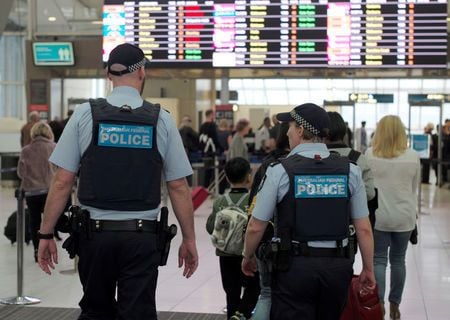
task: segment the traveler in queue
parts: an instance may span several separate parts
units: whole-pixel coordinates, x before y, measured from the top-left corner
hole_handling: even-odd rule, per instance
[[[41,216],[43,212],[49,188],[55,169],[53,165],[47,161],[55,148],[54,135],[49,125],[43,122],[37,122],[30,129],[31,142],[22,148],[18,164],[17,173],[21,180],[21,188],[26,192],[36,193],[35,194],[26,196],[26,202],[30,215],[30,231],[34,249],[34,259],[37,263],[37,255],[39,242],[37,235],[41,222]]]
[[[177,128],[170,114],[159,106],[144,101],[141,96],[145,81],[145,71],[144,66],[147,61],[141,48],[128,44],[121,44],[111,51],[107,65],[107,75],[114,85],[111,94],[105,99],[96,99],[78,106],[68,123],[50,159],[58,168],[53,179],[47,200],[40,235],[38,258],[41,269],[49,275],[58,261],[57,249],[52,236],[56,222],[70,194],[78,171],[79,175],[78,197],[84,213],[89,212],[90,216],[83,228],[92,230],[79,239],[79,273],[84,295],[80,301],[81,313],[79,319],[124,319],[131,320],[156,319],[155,293],[161,252],[157,250],[157,216],[160,212],[161,186],[161,176],[164,174],[173,209],[182,231],[182,240],[178,255],[179,268],[184,265],[183,276],[188,278],[197,270],[198,260],[195,238],[192,203],[188,186],[185,177],[191,175],[192,171]]]
[[[420,182],[420,158],[417,152],[408,148],[406,129],[399,116],[393,115],[386,115],[378,122],[373,140],[372,147],[367,150],[366,157],[374,176],[374,181],[379,193],[379,207],[376,211],[376,220],[374,228],[374,266],[375,274],[378,285],[378,294],[384,310],[386,283],[386,272],[388,261],[390,265],[390,282],[388,295],[390,319],[401,319],[399,306],[401,302],[406,279],[406,266],[405,259],[409,241],[416,224],[417,214],[417,193]]]
[[[373,267],[373,239],[368,214],[366,195],[360,169],[349,162],[347,158],[329,152],[323,141],[330,127],[330,120],[325,110],[311,102],[298,106],[290,112],[277,114],[278,121],[289,122],[288,137],[291,150],[287,158],[273,164],[269,167],[258,191],[256,204],[246,231],[242,267],[244,275],[252,275],[256,270],[255,252],[267,226],[268,221],[272,219],[275,211],[275,234],[271,247],[273,259],[271,319],[324,319],[335,320],[339,318],[346,302],[347,292],[352,277],[353,249],[348,239],[349,233],[349,218],[353,219],[357,234],[363,262],[363,268],[359,277],[361,289],[366,291],[375,289],[375,281]]]

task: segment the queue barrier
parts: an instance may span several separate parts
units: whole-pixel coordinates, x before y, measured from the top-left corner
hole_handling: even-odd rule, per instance
[[[0,169],[1,167],[0,176],[0,180],[1,186],[8,187],[15,187],[15,188],[19,187],[19,179],[16,168],[18,164],[20,157],[20,153],[17,153],[0,153]]]
[[[225,176],[224,170],[226,159],[226,157],[222,156],[200,156],[200,153],[191,153],[189,156],[190,161],[193,172],[192,178],[188,180],[191,187],[196,187],[200,185],[203,180],[207,170],[212,171],[212,175],[213,179],[207,187],[209,194],[213,196],[213,198],[218,196],[220,192],[219,191],[222,181],[226,179]],[[250,165],[254,173],[260,166],[265,155],[258,154],[250,156]],[[196,156],[191,156],[194,154]]]
[[[23,277],[24,273],[23,262],[23,253],[25,238],[25,217],[24,202],[25,196],[33,196],[48,193],[48,190],[40,190],[33,192],[29,192],[25,193],[23,189],[19,188],[15,190],[15,196],[17,200],[16,238],[17,240],[17,295],[13,297],[4,298],[0,299],[0,304],[15,305],[27,305],[41,303],[40,299],[24,295],[23,292]]]

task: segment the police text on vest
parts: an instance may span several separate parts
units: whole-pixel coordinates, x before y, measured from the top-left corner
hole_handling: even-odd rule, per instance
[[[98,140],[98,145],[105,147],[139,148],[150,149],[152,148],[153,131],[153,126],[137,125],[131,125],[113,124],[99,123]]]
[[[295,175],[295,182],[294,189],[295,198],[342,198],[347,197],[348,193],[347,175]]]

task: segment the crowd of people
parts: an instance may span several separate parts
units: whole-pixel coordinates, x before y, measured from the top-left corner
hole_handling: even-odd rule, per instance
[[[416,226],[416,193],[419,182],[428,183],[430,166],[435,167],[434,163],[420,159],[416,152],[408,148],[406,130],[398,116],[386,116],[380,120],[369,145],[364,146],[365,152],[354,150],[350,144],[352,137],[347,124],[338,112],[326,112],[318,106],[307,104],[298,107],[279,121],[266,117],[255,135],[255,151],[263,160],[253,178],[251,173],[249,146],[245,139],[250,133],[250,121],[241,118],[233,128],[224,118],[216,125],[213,110],[208,110],[198,134],[192,127],[192,120],[187,116],[183,117],[179,129],[185,151],[191,161],[192,154],[210,155],[224,155],[224,171],[230,188],[215,200],[206,228],[208,233],[213,234],[217,212],[225,207],[239,203],[240,208],[248,215],[249,223],[246,235],[240,239],[244,250],[241,256],[217,250],[223,287],[226,294],[226,309],[228,319],[336,319],[345,304],[345,294],[352,271],[353,260],[344,255],[327,257],[333,260],[333,273],[321,279],[327,286],[334,287],[326,296],[311,296],[310,290],[319,290],[313,280],[318,268],[322,273],[327,271],[321,255],[309,254],[306,260],[302,254],[294,255],[289,271],[277,271],[258,250],[273,239],[279,237],[281,218],[277,216],[277,210],[287,211],[282,205],[295,181],[290,181],[287,169],[297,173],[303,170],[298,164],[286,164],[296,155],[306,159],[316,156],[325,159],[338,155],[351,161],[349,179],[352,224],[356,231],[363,260],[363,271],[360,277],[362,286],[369,290],[377,283],[379,297],[384,309],[386,268],[390,265],[390,287],[387,297],[390,319],[400,319],[400,306],[406,278],[405,257],[409,241]],[[29,114],[29,121],[22,129],[22,150],[18,166],[18,172],[24,191],[48,190],[57,168],[48,161],[67,121],[53,121],[48,124],[40,120],[36,111]],[[38,236],[48,192],[25,197],[30,214],[30,228],[34,249],[34,258],[38,261]],[[450,119],[442,127],[443,159],[449,159]],[[430,135],[430,160],[437,157],[437,135],[433,134],[434,126],[428,123],[423,132]],[[367,202],[375,200],[378,205],[371,224],[367,224],[368,210]],[[295,215],[303,215],[301,205],[306,203],[294,201]],[[313,253],[320,241],[306,241]],[[327,313],[317,311],[317,307],[326,303],[329,307]],[[299,285],[295,289],[290,285],[294,280]],[[331,307],[328,301],[335,299],[335,306]],[[322,128],[315,134],[307,131]],[[314,229],[314,220],[309,226]],[[315,122],[317,117],[323,122]]]
[[[307,217],[308,210],[317,215],[319,208],[309,209],[308,200],[289,202],[290,193],[289,188],[296,184],[289,177],[311,169],[303,168],[299,159],[304,158],[334,159],[329,166],[333,167],[333,162],[343,158],[350,162],[349,184],[350,192],[350,206],[351,218],[351,227],[355,229],[363,262],[363,269],[360,277],[361,287],[372,291],[376,282],[378,286],[378,293],[384,313],[386,267],[389,261],[391,268],[391,285],[388,296],[389,307],[388,312],[391,319],[400,319],[400,304],[406,277],[405,257],[407,246],[415,228],[417,215],[416,207],[419,172],[419,158],[416,152],[408,148],[405,128],[398,116],[387,116],[380,120],[371,143],[363,144],[364,151],[352,149],[348,125],[337,112],[326,112],[321,108],[312,104],[305,104],[296,108],[290,113],[278,116],[283,122],[277,124],[278,133],[273,148],[266,144],[265,157],[252,182],[248,180],[248,148],[243,148],[242,130],[248,128],[248,121],[240,120],[236,125],[239,129],[232,140],[238,141],[242,153],[228,155],[224,170],[232,188],[216,200],[207,223],[207,232],[213,234],[217,212],[228,205],[225,200],[229,195],[235,203],[241,195],[250,194],[246,211],[250,220],[245,237],[240,240],[244,249],[242,255],[232,255],[217,249],[223,286],[227,297],[227,315],[229,319],[338,319],[344,307],[348,285],[351,278],[353,259],[345,255],[338,255],[327,248],[340,247],[331,241],[324,241],[327,237],[313,236],[318,224],[330,226],[331,218],[308,221]],[[259,251],[272,239],[282,239],[285,231],[291,236],[300,239],[318,239],[314,241],[306,241],[309,254],[295,253],[288,270],[278,271]],[[293,221],[283,217],[294,206],[293,214],[312,230],[304,230],[300,227],[282,231],[282,225],[289,225]],[[270,139],[267,117],[260,129],[266,141]],[[374,201],[378,204],[369,221],[369,204]],[[332,210],[335,215],[339,210],[339,203],[335,202]],[[237,168],[236,163],[240,163],[240,175],[231,171]],[[257,289],[253,278],[260,278]],[[302,238],[302,233],[310,233],[310,237]],[[239,260],[242,265],[242,270],[236,267]],[[396,182],[395,186],[390,182],[392,176]],[[314,203],[319,207],[323,199]],[[322,210],[331,209],[327,204]],[[236,279],[230,287],[230,279]],[[316,174],[326,169],[322,167]],[[259,299],[254,299],[258,291]],[[319,307],[327,305],[322,311]]]
[[[252,238],[257,234],[255,243],[266,243],[278,235],[274,232],[274,221],[285,195],[279,193],[293,183],[281,171],[289,166],[280,164],[297,154],[307,158],[315,152],[326,159],[335,153],[351,160],[350,187],[351,201],[358,201],[352,220],[356,228],[364,265],[360,284],[369,289],[377,282],[379,295],[384,307],[386,268],[390,264],[389,312],[391,319],[400,319],[400,305],[406,277],[405,257],[409,241],[416,224],[416,193],[421,176],[423,184],[429,181],[424,171],[428,162],[422,163],[422,175],[419,171],[420,160],[416,152],[408,148],[405,128],[398,116],[385,116],[378,124],[370,144],[365,153],[352,149],[345,141],[348,136],[348,126],[338,112],[329,112],[321,116],[327,119],[326,134],[307,137],[301,136],[298,144],[297,129],[307,125],[308,112],[297,107],[294,112],[299,115],[270,126],[270,118],[265,118],[255,143],[260,153],[264,155],[263,162],[253,178],[251,174],[248,147],[243,137],[249,134],[250,124],[246,119],[239,120],[232,131],[226,120],[216,127],[213,110],[206,111],[206,117],[199,134],[192,128],[192,121],[188,116],[183,117],[179,130],[187,155],[200,152],[204,154],[225,153],[224,171],[231,188],[214,201],[213,210],[207,221],[207,232],[213,234],[216,213],[228,205],[226,198],[239,205],[251,217],[248,228],[243,255],[235,255],[216,250],[219,257],[222,282],[227,297],[226,306],[228,319],[311,319],[334,319],[342,309],[353,260],[349,259],[342,266],[342,276],[336,277],[336,261],[341,263],[345,257],[333,257],[333,275],[322,280],[329,285],[336,286],[336,291],[331,291],[329,297],[316,298],[306,303],[300,299],[309,295],[298,288],[290,292],[288,284],[295,279],[300,287],[305,286],[309,290],[317,284],[310,283],[317,266],[302,265],[301,259],[293,264],[290,272],[276,272],[263,256],[257,254],[258,246],[252,246]],[[22,188],[27,192],[49,189],[56,167],[48,161],[56,146],[54,132],[49,124],[39,120],[38,113],[32,112],[29,117],[29,122],[22,129],[22,139],[23,147],[18,166],[18,174],[22,181]],[[48,192],[25,197],[30,214],[30,226],[36,262],[39,242],[38,234]],[[369,214],[366,203],[375,198],[378,204],[374,222],[368,230],[366,223],[361,223]],[[428,123],[423,132],[431,136],[430,158],[436,157],[437,137],[433,132],[434,126]],[[314,308],[325,303],[325,299],[332,299],[334,295],[342,298],[335,300],[335,309],[327,308],[329,314],[316,313]],[[449,140],[450,120],[443,125],[443,159],[448,157],[445,148]],[[373,230],[373,253],[370,244],[372,235],[369,230]],[[356,200],[358,191],[364,191],[362,196]],[[339,277],[343,285],[332,282]],[[306,272],[306,278],[297,276],[302,272]],[[296,309],[288,308],[295,301]],[[278,135],[273,139],[275,125]],[[271,204],[269,194],[275,195]],[[318,257],[320,268],[325,267]],[[307,241],[312,249],[314,241]],[[321,126],[315,123],[310,129]],[[58,128],[63,126],[63,122],[59,122]],[[308,121],[314,123],[314,117]]]
[[[360,143],[359,151],[351,146],[352,133],[338,112],[330,112],[321,116],[328,120],[323,135],[304,136],[306,129],[297,138],[295,128],[318,128],[322,124],[309,114],[319,110],[310,111],[303,104],[291,112],[278,126],[278,135],[273,150],[267,145],[265,156],[250,186],[246,169],[242,169],[238,188],[230,176],[230,169],[235,162],[244,163],[241,168],[249,168],[248,148],[239,154],[233,154],[227,158],[225,173],[230,184],[229,195],[249,193],[248,210],[249,222],[245,236],[242,240],[243,255],[232,255],[216,250],[219,257],[222,280],[227,299],[227,317],[234,320],[249,319],[259,320],[274,319],[338,319],[345,303],[353,260],[349,259],[347,265],[339,256],[327,261],[334,271],[326,278],[327,267],[323,260],[310,258],[315,256],[309,253],[303,262],[300,256],[296,262],[292,262],[288,270],[278,271],[259,253],[270,240],[281,238],[282,217],[288,212],[289,205],[281,206],[289,195],[288,185],[294,186],[296,181],[289,181],[291,165],[283,164],[296,154],[307,158],[313,155],[328,158],[335,153],[351,162],[351,172],[349,181],[351,208],[351,227],[355,229],[363,261],[363,270],[360,276],[361,286],[372,291],[376,282],[383,313],[389,313],[390,319],[401,319],[400,307],[406,279],[406,266],[405,259],[408,243],[417,244],[417,193],[420,181],[420,163],[419,154],[408,146],[406,129],[399,116],[387,115],[380,120],[370,141]],[[215,219],[218,211],[227,206],[225,194],[216,199],[207,224],[207,233],[213,233]],[[294,215],[298,219],[308,207],[307,202],[296,202]],[[443,159],[446,160],[445,150],[448,139],[448,119],[443,130]],[[266,139],[270,139],[268,117],[259,130]],[[390,288],[386,289],[386,268],[390,265]],[[242,134],[237,134],[235,139],[243,150]],[[249,122],[241,119],[236,126],[246,128]],[[314,241],[306,241],[310,251],[315,252]],[[234,267],[224,267],[224,261],[233,261]],[[301,166],[297,163],[292,172],[299,174]],[[260,278],[257,291],[252,277]],[[230,289],[229,279],[241,279],[232,283],[234,288]],[[316,220],[315,223],[329,225],[325,220]],[[317,273],[321,274],[318,279],[323,283],[319,285],[315,279]],[[328,311],[317,311],[326,304]],[[242,270],[235,267],[240,259]],[[259,292],[259,299],[254,301],[255,292]],[[316,226],[311,221],[309,227],[314,230]],[[427,125],[428,135],[432,130],[431,125]],[[317,296],[314,292],[329,291]],[[436,142],[430,146],[436,150]],[[365,133],[364,122],[361,130]],[[390,306],[385,308],[385,300]],[[293,231],[300,233],[301,228]]]
[[[18,177],[21,179],[21,187],[24,191],[26,196],[25,199],[30,217],[29,230],[34,248],[34,258],[37,263],[38,242],[37,233],[41,224],[41,219],[48,193],[48,190],[56,168],[49,163],[49,159],[62,133],[66,124],[72,113],[72,109],[68,113],[68,118],[61,120],[56,119],[47,123],[41,120],[38,112],[34,111],[30,112],[27,123],[21,129],[21,136],[20,140],[22,148],[18,163],[17,170]],[[56,230],[55,235],[56,239],[62,240]],[[66,207],[67,209],[71,202],[69,199]]]
[[[198,263],[191,196],[186,178],[193,174],[189,161],[198,153],[205,159],[205,181],[208,185],[214,173],[215,157],[221,156],[221,164],[230,187],[215,199],[205,227],[216,248],[226,303],[227,318],[232,320],[301,319],[339,320],[346,303],[348,290],[353,274],[354,257],[357,245],[362,261],[362,269],[358,278],[360,293],[377,292],[383,312],[393,319],[400,319],[402,298],[406,277],[405,255],[416,225],[417,213],[417,192],[420,182],[420,161],[418,153],[408,147],[406,129],[399,116],[389,115],[381,118],[369,145],[364,121],[355,137],[339,113],[326,111],[314,103],[304,103],[287,112],[265,118],[253,136],[248,119],[239,119],[234,126],[222,119],[217,127],[214,110],[207,110],[198,134],[193,128],[191,119],[185,115],[178,130],[170,114],[159,106],[144,101],[141,96],[145,80],[145,56],[140,48],[123,43],[112,50],[107,65],[107,73],[114,90],[104,99],[96,99],[78,106],[69,120],[65,124],[41,122],[37,113],[30,113],[29,122],[22,129],[22,149],[18,169],[23,189],[28,192],[44,190],[41,194],[25,197],[30,213],[35,258],[43,271],[50,274],[58,261],[55,230],[59,217],[67,207],[74,183],[79,178],[78,198],[81,204],[77,216],[76,230],[71,230],[69,251],[79,256],[79,273],[83,291],[80,319],[157,319],[155,298],[159,266],[165,265],[163,257],[170,243],[169,228],[163,224],[161,203],[161,183],[166,183],[173,210],[181,229],[182,240],[178,253],[179,267],[184,267],[183,276],[189,278],[197,269]],[[449,159],[450,120],[443,125],[443,159]],[[250,167],[251,154],[257,154],[263,160],[254,177]],[[390,264],[390,287],[386,298],[386,270]],[[355,151],[352,139],[359,140]],[[372,212],[370,208],[373,201],[377,204]],[[432,128],[428,125],[427,134],[432,134]]]
[[[429,150],[428,157],[421,158],[421,164],[422,168],[421,173],[421,182],[425,184],[430,184],[430,168],[433,168],[436,178],[439,175],[438,170],[439,144],[439,133],[442,137],[441,146],[442,161],[441,182],[443,184],[450,182],[449,172],[450,168],[450,119],[445,119],[443,126],[437,125],[436,130],[434,134],[435,127],[433,123],[428,123],[424,128],[424,134],[429,136]],[[436,185],[438,185],[438,179],[436,179]]]

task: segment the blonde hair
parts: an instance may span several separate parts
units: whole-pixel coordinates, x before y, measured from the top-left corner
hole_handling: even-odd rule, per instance
[[[394,115],[389,115],[382,118],[379,122],[376,128],[372,143],[373,147],[373,154],[378,157],[383,158],[393,158],[398,156],[405,152],[407,148],[407,138],[404,125],[399,117]]]
[[[43,122],[38,122],[32,126],[30,134],[31,134],[31,138],[33,139],[39,136],[41,136],[53,141],[54,139],[54,135],[49,125]]]
[[[230,129],[229,128],[229,124],[227,119],[221,119],[219,123],[219,129],[226,130]]]

